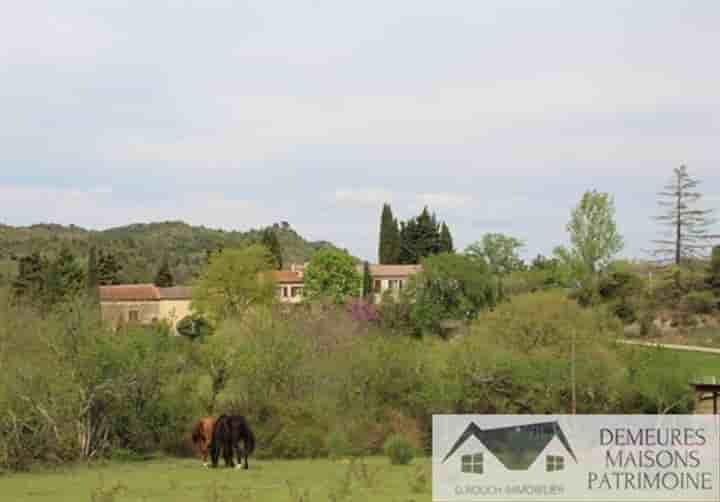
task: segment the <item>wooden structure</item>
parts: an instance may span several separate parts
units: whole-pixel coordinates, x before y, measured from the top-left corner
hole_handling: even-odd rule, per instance
[[[716,377],[708,377],[690,384],[693,388],[695,392],[695,414],[710,414],[710,408],[709,403],[712,402],[712,414],[718,414],[718,397],[720,394],[720,382],[718,382]]]

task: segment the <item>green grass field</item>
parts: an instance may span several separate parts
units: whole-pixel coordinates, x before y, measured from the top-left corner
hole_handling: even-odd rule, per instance
[[[250,461],[250,470],[205,469],[198,460],[165,458],[141,462],[109,463],[68,467],[56,470],[0,476],[0,499],[4,502],[153,502],[157,501],[190,502],[241,502],[386,501],[401,502],[431,500],[431,466],[429,458],[417,459],[409,466],[392,466],[386,457],[372,457],[354,463],[326,460],[270,461]]]

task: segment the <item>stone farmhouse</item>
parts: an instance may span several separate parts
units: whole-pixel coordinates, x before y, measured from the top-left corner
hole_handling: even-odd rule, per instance
[[[191,314],[191,288],[184,286],[165,288],[158,287],[152,284],[134,284],[128,285],[99,286],[99,293],[102,318],[116,328],[124,324],[133,324],[148,325],[158,321],[165,321],[174,327],[178,321]],[[410,277],[422,268],[418,265],[369,265],[372,280],[374,301],[378,302],[388,290],[396,297],[405,286]],[[302,301],[304,285],[304,265],[292,264],[289,270],[274,271],[278,300],[283,303],[294,304]],[[362,274],[363,268],[360,264],[357,271]],[[363,293],[359,289],[358,296]]]
[[[102,318],[116,328],[124,324],[138,324],[147,325],[160,320],[165,321],[174,327],[179,320],[190,314],[191,288],[180,286],[165,288],[158,287],[152,284],[134,284],[128,285],[99,286],[99,296]]]

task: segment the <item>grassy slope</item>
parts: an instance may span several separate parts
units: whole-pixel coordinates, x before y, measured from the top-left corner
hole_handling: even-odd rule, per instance
[[[0,284],[15,275],[16,264],[10,257],[29,254],[36,251],[51,255],[55,253],[63,246],[68,246],[82,260],[86,259],[90,241],[101,249],[110,250],[117,254],[123,267],[121,278],[123,282],[151,282],[163,258],[167,255],[177,282],[184,283],[194,276],[205,263],[206,250],[214,250],[221,246],[227,248],[242,246],[260,239],[259,229],[246,232],[226,231],[189,225],[181,222],[163,222],[147,224],[137,224],[100,231],[89,231],[76,226],[44,225],[34,225],[30,227],[11,227],[0,224]],[[276,230],[283,252],[285,263],[308,261],[317,249],[333,245],[326,242],[309,242],[303,238],[287,224],[277,226]]]
[[[720,378],[720,355],[680,351],[674,351],[674,360],[683,367],[688,369],[693,375],[702,376],[715,376]]]
[[[202,501],[223,502],[237,501],[250,502],[257,501],[270,502],[331,500],[330,494],[343,488],[343,481],[350,468],[347,464],[325,460],[279,461],[254,461],[251,457],[250,470],[204,469],[197,459],[163,459],[144,462],[116,463],[92,467],[78,466],[40,473],[15,474],[0,478],[0,499],[15,502],[39,502],[43,501],[64,502],[91,501],[95,491],[97,500],[120,502],[140,501],[155,502],[171,501],[178,502]],[[391,466],[387,458],[375,457],[366,460],[369,470],[375,477],[369,484],[362,475],[352,475],[348,501],[388,501],[431,500],[430,459],[415,460],[410,466]],[[412,486],[418,472],[424,472],[428,481],[423,490],[413,490]],[[118,485],[124,487],[114,498],[97,497],[99,489],[109,490]],[[295,487],[298,496],[309,489],[309,497],[302,499],[291,494],[290,486]]]

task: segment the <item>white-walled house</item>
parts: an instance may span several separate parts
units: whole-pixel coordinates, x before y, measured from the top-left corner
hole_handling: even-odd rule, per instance
[[[421,271],[422,267],[419,265],[391,265],[384,264],[380,265],[370,265],[369,270],[372,281],[372,288],[375,302],[378,303],[386,291],[391,291],[396,298],[407,285],[410,277]],[[362,274],[362,266],[360,266],[360,271]]]
[[[126,285],[99,286],[99,293],[102,318],[116,327],[123,324],[134,324],[149,325],[156,321],[166,321],[174,328],[178,321],[191,314],[191,287],[177,286],[169,288],[161,288],[151,284],[124,284]],[[419,265],[369,265],[372,282],[374,301],[379,302],[386,291],[391,291],[395,297],[405,288],[411,276],[422,270]],[[292,264],[289,270],[273,271],[278,300],[283,303],[294,304],[301,302],[303,298],[304,282],[304,270],[306,265]],[[364,265],[358,265],[358,272],[362,275]],[[362,295],[362,290],[358,289],[358,296]]]

